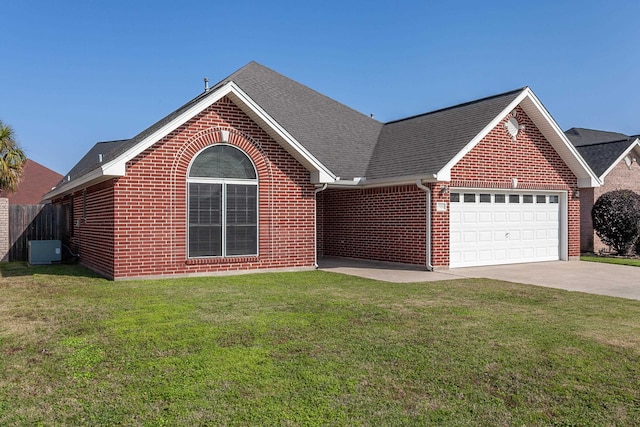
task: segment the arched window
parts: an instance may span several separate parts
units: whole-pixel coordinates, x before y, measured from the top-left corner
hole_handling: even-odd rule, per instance
[[[217,144],[204,149],[196,156],[189,169],[188,178],[188,257],[216,257],[258,255],[258,206],[257,193],[258,183],[256,170],[250,158],[241,150],[231,145]]]

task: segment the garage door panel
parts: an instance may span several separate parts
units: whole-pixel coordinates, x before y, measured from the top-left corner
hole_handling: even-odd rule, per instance
[[[535,239],[535,232],[533,229],[529,229],[527,230],[523,230],[522,235],[522,240],[527,241],[534,241]]]
[[[535,221],[539,222],[544,221],[548,221],[549,213],[544,211],[537,211],[535,214]]]
[[[478,219],[480,223],[490,223],[493,221],[493,217],[492,212],[488,211],[486,212],[481,212],[479,213],[479,217]]]
[[[516,193],[512,192],[504,193],[486,190],[476,192],[465,190],[465,197],[459,197],[459,202],[451,202],[450,207],[451,228],[450,237],[450,267],[456,267],[554,260],[559,259],[559,203],[548,203],[548,200],[558,200],[557,195],[547,194]],[[485,195],[480,204],[480,194],[491,194],[490,203]],[[495,194],[501,194],[497,204]]]
[[[520,248],[509,248],[508,253],[508,258],[511,260],[518,260],[522,258],[522,252]]]
[[[521,256],[524,258],[531,258],[535,257],[536,251],[534,247],[524,247],[521,252]]]
[[[464,243],[473,243],[477,242],[477,232],[473,231],[465,231],[463,234],[463,239]]]
[[[470,223],[474,224],[478,222],[478,213],[476,212],[463,212],[462,222],[465,223]]]
[[[505,211],[495,211],[493,215],[494,223],[506,223],[507,221],[507,212]]]
[[[479,250],[478,253],[478,261],[483,262],[487,262],[492,260],[493,258],[493,251],[491,250]]]
[[[489,243],[492,242],[492,233],[490,230],[486,230],[484,231],[479,231],[478,234],[478,241],[481,242]]]

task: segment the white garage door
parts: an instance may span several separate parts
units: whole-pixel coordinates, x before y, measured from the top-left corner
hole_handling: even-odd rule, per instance
[[[559,238],[560,223],[559,206],[559,195],[551,193],[476,191],[452,190],[450,200],[450,267],[460,267],[558,260],[560,243]]]

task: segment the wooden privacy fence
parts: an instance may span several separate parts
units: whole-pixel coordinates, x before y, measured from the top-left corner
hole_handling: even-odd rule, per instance
[[[45,205],[40,204],[36,205],[9,205],[9,261],[28,261],[28,240],[62,240],[65,235],[64,222],[62,206]]]

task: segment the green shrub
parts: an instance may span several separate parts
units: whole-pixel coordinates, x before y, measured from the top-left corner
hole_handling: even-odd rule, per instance
[[[619,255],[626,255],[638,237],[640,221],[640,195],[630,190],[616,190],[604,194],[600,196],[594,205],[591,212],[594,229],[596,233],[603,243],[609,246]]]

